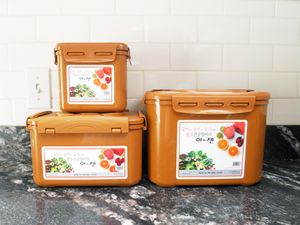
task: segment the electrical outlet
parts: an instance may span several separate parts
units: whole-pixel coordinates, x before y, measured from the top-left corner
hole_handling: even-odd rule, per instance
[[[27,71],[27,79],[28,91],[28,95],[27,100],[28,98],[27,107],[30,109],[49,109],[51,108],[50,97],[50,69],[48,68],[29,68]]]

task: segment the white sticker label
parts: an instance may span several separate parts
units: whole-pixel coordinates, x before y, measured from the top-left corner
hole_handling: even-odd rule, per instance
[[[247,120],[242,120],[179,120],[177,126],[177,146],[176,179],[241,179],[244,177],[244,173],[246,149],[247,125]]]
[[[69,104],[114,104],[114,66],[110,65],[68,65],[66,69],[67,69],[67,95]]]
[[[43,171],[43,176],[45,180],[94,180],[127,179],[128,176],[127,171],[127,146],[53,146],[44,146],[42,149]]]

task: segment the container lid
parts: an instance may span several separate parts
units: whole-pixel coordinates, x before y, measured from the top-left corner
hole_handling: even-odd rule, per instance
[[[130,51],[128,47],[125,43],[58,43],[54,50],[55,64],[57,64],[57,56],[62,56],[66,62],[73,63],[104,63],[111,62],[115,61],[116,55],[124,55],[130,59]]]
[[[36,127],[39,134],[40,133],[47,133],[51,134],[58,133],[126,133],[130,130],[135,129],[141,129],[145,128],[146,123],[145,116],[140,112],[106,113],[69,113],[57,112],[45,111],[33,115],[27,118],[27,128]]]
[[[145,104],[152,104],[157,101],[162,102],[159,104],[171,104],[174,111],[181,113],[196,114],[205,114],[209,115],[224,114],[233,114],[248,113],[254,110],[255,106],[260,105],[267,105],[270,97],[269,93],[265,92],[241,89],[234,90],[157,90],[149,91],[145,93]]]
[[[155,90],[149,91],[145,93],[145,100],[171,100],[173,96],[185,96],[198,97],[202,96],[206,97],[221,96],[219,97],[226,96],[254,96],[257,102],[258,101],[266,101],[270,98],[270,94],[268,92],[262,91],[257,91],[245,89],[240,89],[218,90],[195,89],[187,90],[179,90],[165,89],[161,89],[159,90]]]

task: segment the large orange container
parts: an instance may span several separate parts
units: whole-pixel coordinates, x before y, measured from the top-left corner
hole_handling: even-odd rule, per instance
[[[72,112],[112,112],[123,111],[126,107],[126,78],[127,58],[130,58],[130,51],[126,44],[120,43],[58,43],[55,49],[55,64],[58,64],[59,72],[60,102],[61,111]]]
[[[147,109],[148,125],[148,151],[149,177],[151,181],[161,186],[192,185],[249,185],[257,183],[261,178],[262,163],[263,159],[267,106],[270,95],[265,92],[257,92],[250,90],[184,90],[180,91],[174,90],[156,90],[145,93],[145,101]]]
[[[30,131],[32,155],[33,174],[35,183],[41,186],[106,186],[110,185],[117,186],[128,186],[133,185],[139,182],[141,178],[142,144],[142,130],[145,125],[145,120],[143,114],[139,113],[130,113],[84,114],[42,112],[34,115],[27,119],[27,127]]]

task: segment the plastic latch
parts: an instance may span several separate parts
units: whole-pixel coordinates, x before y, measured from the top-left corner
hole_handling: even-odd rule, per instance
[[[45,134],[55,134],[55,129],[53,128],[45,128]]]
[[[122,132],[121,128],[111,128],[111,133],[122,133]]]

